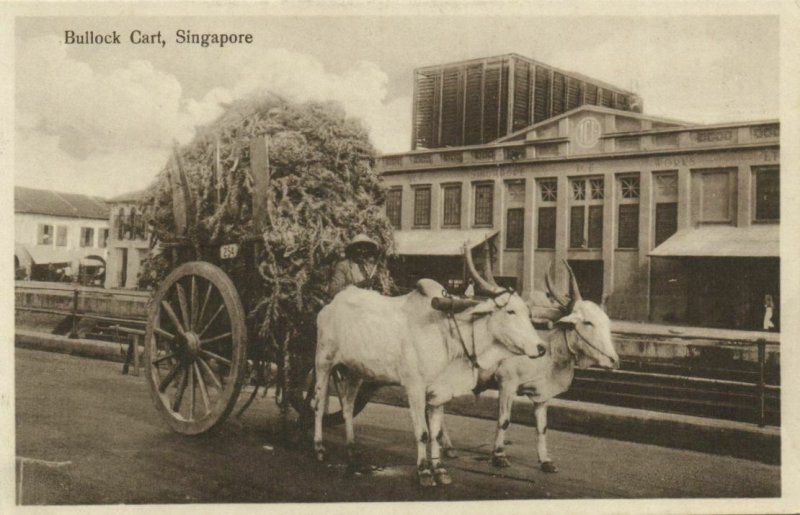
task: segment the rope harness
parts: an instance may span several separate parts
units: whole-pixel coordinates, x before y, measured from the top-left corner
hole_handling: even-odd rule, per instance
[[[459,326],[455,318],[453,310],[448,310],[446,314],[447,319],[451,321],[455,328],[458,336],[458,339],[465,354],[468,358],[473,369],[480,369],[479,365],[477,361],[477,357],[475,351],[476,347],[475,340],[475,331],[473,326],[472,337],[472,353],[468,350]],[[503,289],[498,292],[494,292],[490,297],[498,309],[504,308],[510,300],[510,294],[514,293],[513,289]],[[498,303],[497,298],[508,292],[509,296],[505,303],[502,304]],[[447,298],[451,298],[451,295],[446,292],[448,291],[443,291],[443,296]]]
[[[615,359],[599,348],[595,345],[580,332],[577,328],[577,326],[573,326],[572,329],[563,328],[562,333],[568,350],[576,359],[578,355],[571,347],[569,343],[569,339],[567,337],[567,331],[574,331],[587,345],[612,362],[616,361]]]

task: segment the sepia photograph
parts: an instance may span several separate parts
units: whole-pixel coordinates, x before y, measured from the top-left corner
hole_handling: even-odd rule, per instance
[[[621,2],[381,3],[53,3],[0,5],[2,60],[0,151],[4,200],[14,219],[1,236],[14,252],[13,284],[7,271],[7,334],[3,366],[0,510],[114,508],[304,512],[317,510],[553,513],[796,513],[796,371],[796,246],[791,241],[797,166],[797,65],[791,62],[800,6],[791,1],[718,4]]]

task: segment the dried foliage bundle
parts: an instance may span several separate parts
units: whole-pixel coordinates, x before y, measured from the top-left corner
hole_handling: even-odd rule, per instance
[[[214,245],[243,241],[256,233],[252,212],[253,179],[250,166],[249,145],[251,139],[263,135],[269,136],[269,160],[271,176],[266,205],[266,230],[262,233],[266,252],[259,258],[263,280],[258,297],[245,305],[258,325],[260,336],[278,347],[312,328],[315,315],[329,299],[326,291],[331,268],[342,255],[346,243],[356,234],[364,232],[380,243],[384,252],[380,260],[379,285],[387,293],[392,286],[386,268],[386,254],[392,251],[392,229],[382,209],[385,195],[380,179],[374,171],[375,152],[362,125],[356,120],[346,118],[343,110],[337,104],[312,102],[296,105],[271,94],[235,102],[214,122],[198,131],[193,141],[179,151],[192,194],[195,217],[185,236],[191,244]],[[173,214],[173,200],[169,177],[170,162],[161,172],[146,197],[148,217],[159,242],[179,240]],[[149,259],[140,276],[140,286],[154,286],[170,270],[164,255]]]

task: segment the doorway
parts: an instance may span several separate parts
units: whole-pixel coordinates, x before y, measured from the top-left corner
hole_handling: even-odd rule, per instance
[[[603,260],[569,260],[568,262],[574,273],[583,299],[592,301],[598,304],[602,304],[603,286]]]

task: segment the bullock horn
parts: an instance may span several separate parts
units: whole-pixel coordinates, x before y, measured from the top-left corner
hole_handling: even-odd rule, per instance
[[[490,246],[488,238],[487,238],[484,243],[485,260],[484,267],[484,275],[489,283],[495,287],[499,287],[493,275],[492,268],[492,259]]]
[[[570,296],[572,299],[572,303],[583,300],[580,293],[576,278],[572,269],[568,263],[567,260],[563,260],[566,267],[569,273],[570,279]]]
[[[472,258],[471,251],[468,245],[465,245],[465,261],[472,277],[476,285],[487,292],[495,293],[499,293],[500,287],[489,283],[479,275],[476,269]]]
[[[553,288],[551,274],[552,268],[552,264],[551,267],[546,273],[545,276],[545,281],[546,287],[551,297],[563,308],[567,308],[568,304],[567,299],[563,295],[557,294],[555,289]]]

